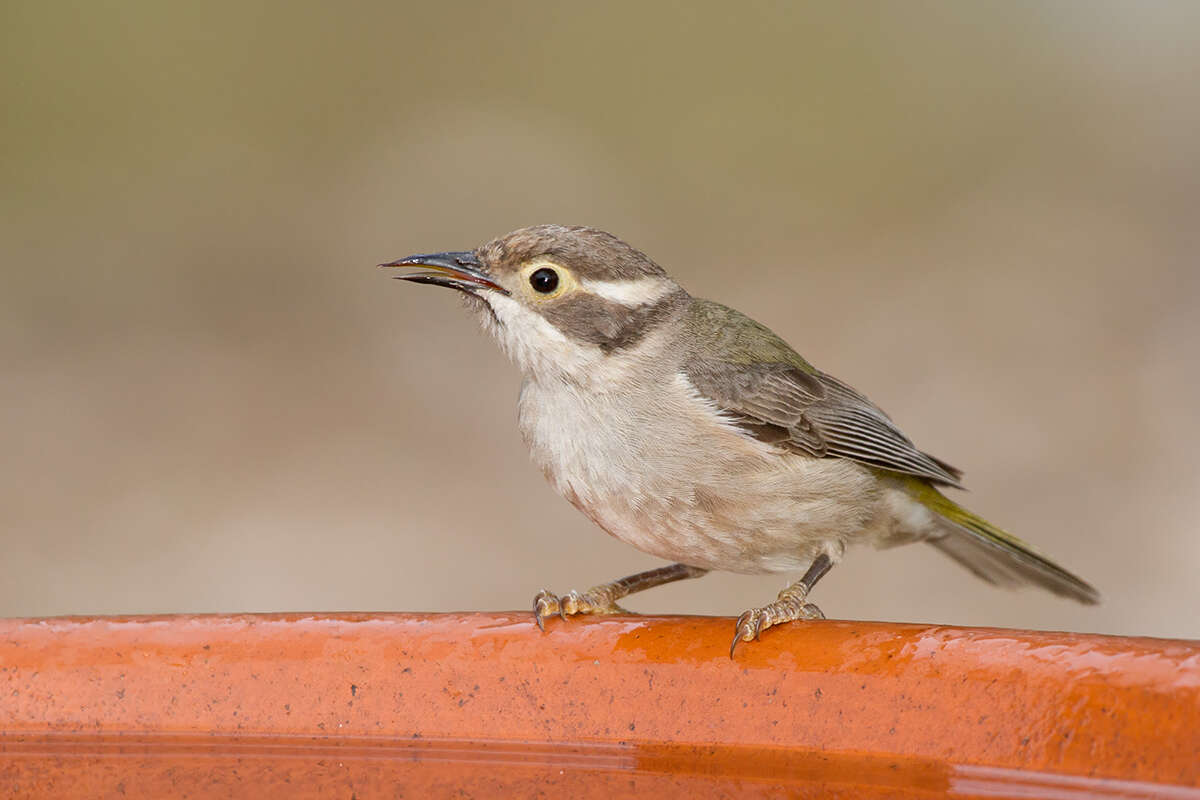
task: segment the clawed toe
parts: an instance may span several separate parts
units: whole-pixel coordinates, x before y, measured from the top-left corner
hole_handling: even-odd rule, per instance
[[[544,621],[545,617],[556,614],[565,617],[561,601],[559,597],[548,590],[543,588],[535,597],[533,603],[533,612],[536,623],[541,631],[545,630]]]
[[[560,616],[565,620],[568,616],[580,613],[586,613],[585,610],[587,604],[583,594],[576,590],[570,590],[567,594],[559,598],[560,606]]]
[[[633,613],[621,607],[616,601],[632,593],[680,580],[698,577],[705,574],[707,570],[680,563],[645,571],[580,592],[573,590],[561,597],[544,589],[534,597],[533,611],[537,625],[543,630],[545,617],[556,613],[565,620],[568,616],[578,614],[601,615],[619,614],[628,615]]]
[[[565,620],[570,616],[581,614],[594,615],[633,614],[608,598],[592,590],[583,593],[573,589],[561,597],[543,588],[534,598],[533,609],[535,620],[540,629],[544,631],[544,621],[546,617],[556,614]]]
[[[757,639],[764,628],[771,626],[763,609],[751,609],[741,614],[735,625],[735,633],[730,648],[730,658],[732,659],[738,643],[742,641],[748,642]]]
[[[763,631],[777,624],[799,620],[824,619],[824,615],[818,607],[811,603],[793,603],[784,599],[771,604],[764,608],[757,608],[746,611],[738,619],[735,625],[735,633],[730,648],[730,658],[733,658],[737,645],[743,641],[748,642],[757,640]]]

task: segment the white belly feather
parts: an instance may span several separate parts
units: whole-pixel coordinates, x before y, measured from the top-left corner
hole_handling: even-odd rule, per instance
[[[841,459],[819,459],[785,451],[742,435],[693,389],[684,375],[670,375],[653,384],[606,392],[562,381],[526,382],[519,404],[520,428],[535,462],[559,492],[611,535],[655,556],[700,567],[747,573],[801,571],[822,551],[838,561],[846,543],[856,540],[881,541],[895,534],[894,493],[864,466]]]

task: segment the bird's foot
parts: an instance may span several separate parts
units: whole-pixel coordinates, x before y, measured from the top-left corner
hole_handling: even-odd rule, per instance
[[[731,659],[739,642],[756,640],[764,630],[775,625],[799,620],[824,619],[824,615],[816,605],[806,602],[807,592],[801,593],[787,588],[779,594],[777,600],[761,608],[753,608],[743,613],[737,620],[734,637],[729,651]]]
[[[573,589],[561,597],[545,589],[541,590],[534,598],[533,611],[538,628],[544,630],[544,618],[556,614],[565,620],[569,616],[578,614],[595,615],[628,615],[634,613],[618,605],[604,585],[582,592]]]

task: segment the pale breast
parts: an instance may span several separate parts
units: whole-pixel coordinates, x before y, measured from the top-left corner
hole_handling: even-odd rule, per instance
[[[598,392],[559,382],[525,384],[519,406],[520,427],[536,464],[560,493],[610,534],[652,555],[701,567],[750,573],[803,570],[818,552],[829,551],[839,555],[845,543],[870,529],[879,507],[879,483],[868,469],[842,459],[817,459],[785,451],[744,436],[693,390],[684,376],[675,374],[654,385],[641,384],[618,391]]]

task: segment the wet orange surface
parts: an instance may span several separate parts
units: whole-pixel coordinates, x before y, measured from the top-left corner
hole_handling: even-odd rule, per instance
[[[1200,642],[827,621],[776,628],[729,660],[729,619],[625,617],[550,622],[542,635],[528,613],[428,615],[274,615],[0,620],[0,794],[21,797],[179,796],[230,797],[516,796],[653,794],[665,796],[1028,797],[1198,797],[1200,791]]]

